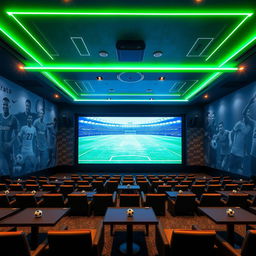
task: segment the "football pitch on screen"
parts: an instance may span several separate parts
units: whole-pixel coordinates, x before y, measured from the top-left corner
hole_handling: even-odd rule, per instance
[[[143,163],[176,164],[182,164],[182,141],[181,137],[164,136],[156,135],[128,135],[104,135],[80,137],[78,143],[78,164],[99,163]]]

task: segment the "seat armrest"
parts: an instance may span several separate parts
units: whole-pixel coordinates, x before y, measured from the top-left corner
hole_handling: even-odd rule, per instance
[[[229,256],[241,256],[239,252],[234,249],[230,244],[217,234],[216,237],[216,244],[218,248],[218,255]]]
[[[225,206],[227,203],[227,201],[223,199],[220,199],[220,200]]]
[[[144,205],[146,202],[146,197],[143,191],[141,191],[141,196],[142,204]]]
[[[9,202],[10,206],[14,207],[13,206],[15,205],[16,201],[17,200],[13,200]]]
[[[94,251],[93,255],[97,255],[98,256],[103,255],[101,254],[104,244],[104,226],[102,220],[99,225],[96,229],[96,234],[94,240],[92,241],[93,245],[93,253]]]
[[[64,201],[64,205],[67,206],[68,204],[68,199],[67,197]]]
[[[39,206],[42,204],[43,200],[44,199],[40,199],[37,203],[38,207]]]
[[[115,190],[113,193],[112,199],[114,207],[116,205],[117,197],[117,193]]]

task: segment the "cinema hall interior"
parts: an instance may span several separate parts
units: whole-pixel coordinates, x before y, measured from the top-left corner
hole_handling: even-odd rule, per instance
[[[256,256],[256,0],[33,0],[0,0],[0,256],[241,256]]]

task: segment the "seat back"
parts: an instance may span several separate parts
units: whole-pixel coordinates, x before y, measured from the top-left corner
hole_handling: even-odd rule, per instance
[[[208,231],[188,230],[184,231],[180,230],[173,230],[170,243],[170,251],[171,251],[170,255],[174,256],[187,255],[206,256],[211,256],[215,255],[216,251],[215,253],[214,245],[216,237],[216,232],[214,231]]]
[[[43,199],[42,206],[45,207],[65,207],[64,198],[62,194],[45,194],[43,195]]]
[[[64,231],[48,231],[48,236],[49,252],[51,256],[75,255],[92,255],[92,238],[90,230],[66,230]]]
[[[20,231],[16,231],[14,232],[0,232],[0,246],[2,254],[2,255],[15,256],[30,256],[30,250],[28,242],[24,232]]]
[[[164,194],[146,194],[146,206],[151,207],[152,207],[154,211],[157,216],[164,216],[165,214],[165,207],[166,195]]]
[[[175,203],[175,213],[177,214],[181,214],[185,215],[189,214],[193,214],[195,210],[196,206],[195,200],[196,196],[195,194],[178,194]]]
[[[255,256],[255,252],[256,238],[256,230],[251,230],[247,231],[247,232],[243,242],[241,249],[241,256]]]
[[[5,194],[0,194],[0,208],[10,207],[10,204],[8,196]]]
[[[212,207],[223,206],[222,202],[221,201],[221,194],[215,193],[211,193],[209,194],[205,193],[203,194],[202,195],[200,201],[200,206],[208,207]]]
[[[88,204],[87,195],[83,194],[69,194],[68,197],[68,206],[71,208],[69,212],[70,215],[80,216],[87,215],[88,217]]]
[[[53,193],[55,193],[57,190],[57,186],[52,184],[46,184],[42,185],[42,190],[45,191],[49,191]]]
[[[228,197],[227,202],[227,206],[239,207],[246,208],[248,207],[248,203],[247,200],[249,195],[247,194],[243,194],[237,193],[235,194],[229,194]]]
[[[10,184],[9,187],[10,190],[13,191],[23,191],[23,186],[20,184]]]
[[[190,188],[189,187],[188,185],[177,185],[174,187],[174,191],[180,191],[178,190],[186,191]]]
[[[217,184],[210,184],[212,185],[208,185],[207,188],[207,193],[211,192],[215,192],[221,190],[222,186]]]
[[[3,191],[7,189],[7,185],[3,183],[0,183],[0,191]]]
[[[108,207],[114,206],[113,203],[113,195],[111,194],[96,194],[94,195],[93,196],[93,209],[94,215],[99,216],[104,216]]]
[[[94,180],[96,181],[92,181],[91,186],[92,184],[94,190],[95,188],[97,192],[100,193],[104,191],[103,181],[99,180]]]
[[[120,207],[139,207],[140,205],[140,195],[138,194],[120,194]]]
[[[160,193],[165,193],[165,191],[171,191],[172,190],[172,186],[170,185],[159,185],[157,189],[157,192]]]
[[[39,189],[39,185],[37,184],[26,184],[25,187],[26,190],[29,191],[34,191],[32,190],[38,191]]]
[[[77,188],[78,191],[92,191],[93,189],[92,185],[78,185]]]
[[[108,193],[112,193],[117,190],[117,189],[119,182],[117,181],[107,181],[105,185],[105,191]]]
[[[226,191],[228,191],[237,190],[238,186],[238,184],[225,184],[224,189]]]
[[[192,185],[191,188],[191,192],[194,192],[192,193],[196,194],[197,197],[199,197],[204,193],[205,189],[205,185]]]
[[[74,191],[74,186],[72,185],[60,185],[60,187],[58,188],[60,188],[59,192],[62,193],[66,198],[66,196]]]
[[[34,194],[16,194],[15,196],[16,200],[16,204],[15,202],[17,208],[22,208],[37,207],[37,202],[35,197]]]
[[[149,188],[150,188],[148,181],[141,181],[137,180],[137,185],[141,186],[140,187],[140,190],[144,192],[145,193],[149,192]]]
[[[244,191],[246,191],[253,190],[255,186],[254,184],[242,184],[241,186],[241,190]]]

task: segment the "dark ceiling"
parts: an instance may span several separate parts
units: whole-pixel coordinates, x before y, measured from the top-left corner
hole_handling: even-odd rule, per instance
[[[0,74],[32,91],[52,100],[52,95],[57,92],[62,95],[60,102],[81,104],[96,103],[134,103],[195,104],[202,104],[216,99],[256,80],[255,74],[256,60],[256,13],[256,1],[236,1],[232,0],[195,2],[186,0],[168,1],[106,1],[85,1],[67,0],[59,1],[55,0],[31,1],[0,1],[0,54],[1,58],[0,67]],[[122,54],[135,57],[133,61],[119,59],[116,45],[119,40],[128,40]],[[145,50],[127,50],[131,43],[135,44],[139,40],[145,43]],[[153,56],[155,52],[159,52],[163,55],[159,57]],[[210,96],[207,100],[201,96],[206,93]],[[140,53],[143,60],[135,60]],[[18,68],[21,64],[27,70],[22,70]],[[100,53],[108,55],[101,58]],[[240,71],[241,66],[246,69]]]

